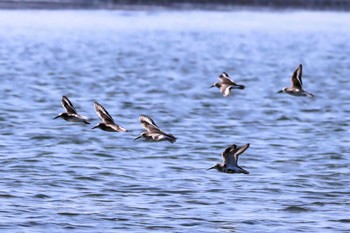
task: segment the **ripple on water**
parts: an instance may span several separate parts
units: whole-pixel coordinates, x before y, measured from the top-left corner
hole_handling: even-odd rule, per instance
[[[301,206],[291,205],[293,206],[289,206],[283,209],[283,211],[292,212],[292,213],[307,212],[312,211],[311,209]]]

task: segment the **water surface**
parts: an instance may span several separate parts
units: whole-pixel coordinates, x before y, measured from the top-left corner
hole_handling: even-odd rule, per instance
[[[347,232],[350,228],[349,148],[350,80],[350,17],[349,13],[290,11],[281,12],[235,11],[227,12],[202,11],[0,11],[0,75],[1,79],[0,104],[0,203],[0,232],[273,232]],[[93,108],[93,101],[97,100],[106,107],[117,123],[131,131],[127,133],[110,133],[97,130],[91,130],[91,126],[51,119],[64,110],[59,103],[62,95],[68,96],[81,114],[89,116],[93,126],[99,122]],[[220,161],[222,151],[232,143],[240,145],[250,142],[251,146],[240,158],[240,165],[249,171],[251,175],[228,175],[205,169]],[[132,141],[142,130],[138,120],[140,114],[150,115],[164,131],[174,134],[178,138],[177,143]],[[303,88],[314,94],[316,98],[301,98],[275,93],[290,83],[289,77],[300,62],[304,65]],[[224,98],[217,89],[207,89],[224,70],[235,80],[247,87]]]

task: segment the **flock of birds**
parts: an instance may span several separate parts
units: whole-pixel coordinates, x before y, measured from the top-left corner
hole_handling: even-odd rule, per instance
[[[249,172],[238,165],[238,157],[249,148],[250,144],[249,143],[242,146],[231,145],[224,150],[222,154],[223,159],[223,163],[219,163],[206,170],[215,169],[220,172],[229,173],[238,173],[249,174]],[[143,138],[148,141],[167,141],[174,143],[177,139],[174,135],[166,133],[160,129],[156,123],[148,116],[144,115],[140,115],[139,120],[144,129],[140,135],[134,139],[134,141],[138,139]],[[112,117],[102,105],[95,101],[94,107],[97,114],[101,119],[102,121],[91,129],[99,128],[102,130],[110,132],[127,132],[128,130],[116,124]],[[302,89],[302,64],[300,64],[293,73],[291,77],[291,87],[286,87],[276,93],[286,93],[295,96],[305,96],[312,97],[314,95]],[[61,118],[70,122],[82,122],[86,124],[90,124],[87,117],[78,114],[70,100],[66,96],[62,96],[61,103],[66,112],[61,113],[53,119]],[[228,96],[231,92],[232,89],[244,89],[245,85],[239,85],[232,80],[227,73],[223,72],[219,77],[219,82],[214,83],[211,87],[215,87],[219,88],[223,96]]]

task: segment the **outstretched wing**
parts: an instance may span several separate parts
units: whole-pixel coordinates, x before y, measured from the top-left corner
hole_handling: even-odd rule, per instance
[[[77,114],[77,112],[73,105],[68,98],[69,97],[63,96],[62,97],[61,104],[64,109],[65,109],[68,114]]]
[[[299,64],[299,65],[296,69],[291,77],[291,82],[293,87],[300,89],[302,89],[302,64]]]
[[[226,72],[223,72],[219,77],[218,76],[219,80],[221,80],[221,84],[232,85],[236,84],[235,83],[229,76]]]
[[[231,91],[231,87],[232,87],[231,85],[223,84],[222,84],[220,88],[221,93],[225,96],[225,97],[229,95]]]
[[[234,161],[236,166],[238,166],[237,163],[238,163],[238,159],[239,155],[241,155],[243,153],[249,148],[250,144],[248,144],[250,143],[246,144],[240,147],[235,151],[233,155],[230,156],[234,157]]]
[[[156,126],[149,124],[144,124],[143,126],[151,135],[152,133],[159,134],[166,134]]]
[[[94,103],[94,107],[97,114],[102,120],[105,124],[110,123],[114,123],[114,120],[113,119],[108,112],[102,105],[95,101]]]
[[[139,119],[142,125],[145,129],[149,131],[149,130],[156,129],[160,130],[159,128],[153,120],[148,116],[144,115],[140,115]]]
[[[223,160],[223,161],[226,165],[229,161],[229,156],[231,152],[237,149],[237,147],[234,143],[233,145],[231,145],[224,150],[222,154]]]
[[[238,147],[234,144],[227,148],[223,153],[224,163],[228,165],[228,166],[231,165],[238,166],[238,159],[239,155],[243,153],[249,148],[250,144],[249,143],[239,147]]]

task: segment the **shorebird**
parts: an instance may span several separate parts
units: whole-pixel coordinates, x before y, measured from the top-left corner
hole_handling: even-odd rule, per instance
[[[94,107],[97,114],[102,120],[102,122],[101,122],[92,128],[92,129],[99,128],[102,130],[110,132],[125,132],[128,130],[124,128],[115,123],[113,119],[108,112],[102,105],[95,101],[94,103]]]
[[[299,65],[296,69],[291,77],[291,85],[290,87],[286,87],[276,93],[282,93],[284,92],[294,96],[306,96],[313,97],[314,95],[302,89],[302,64],[299,64]]]
[[[61,113],[57,116],[52,119],[56,119],[60,117],[64,119],[65,121],[74,122],[83,122],[86,124],[91,124],[88,122],[88,118],[77,113],[77,112],[73,105],[70,101],[66,96],[62,96],[61,104],[66,111],[66,112]]]
[[[145,131],[142,132],[141,135],[134,139],[134,141],[138,139],[143,137],[144,138],[148,141],[162,141],[166,140],[172,143],[174,143],[175,142],[177,138],[171,134],[168,134],[160,130],[160,129],[151,118],[145,115],[140,115],[139,119]]]
[[[224,163],[214,165],[214,166],[207,169],[207,170],[214,169],[218,170],[219,172],[230,173],[240,173],[249,174],[249,172],[242,168],[243,167],[238,166],[238,158],[240,154],[241,154],[247,150],[250,145],[249,143],[239,147],[234,144],[225,149],[223,153],[222,154],[223,160]]]
[[[224,72],[218,77],[220,81],[213,84],[210,88],[214,87],[218,87],[222,93],[225,97],[229,95],[231,91],[231,89],[244,89],[245,87],[244,85],[240,85],[235,83],[229,76],[226,72]]]

